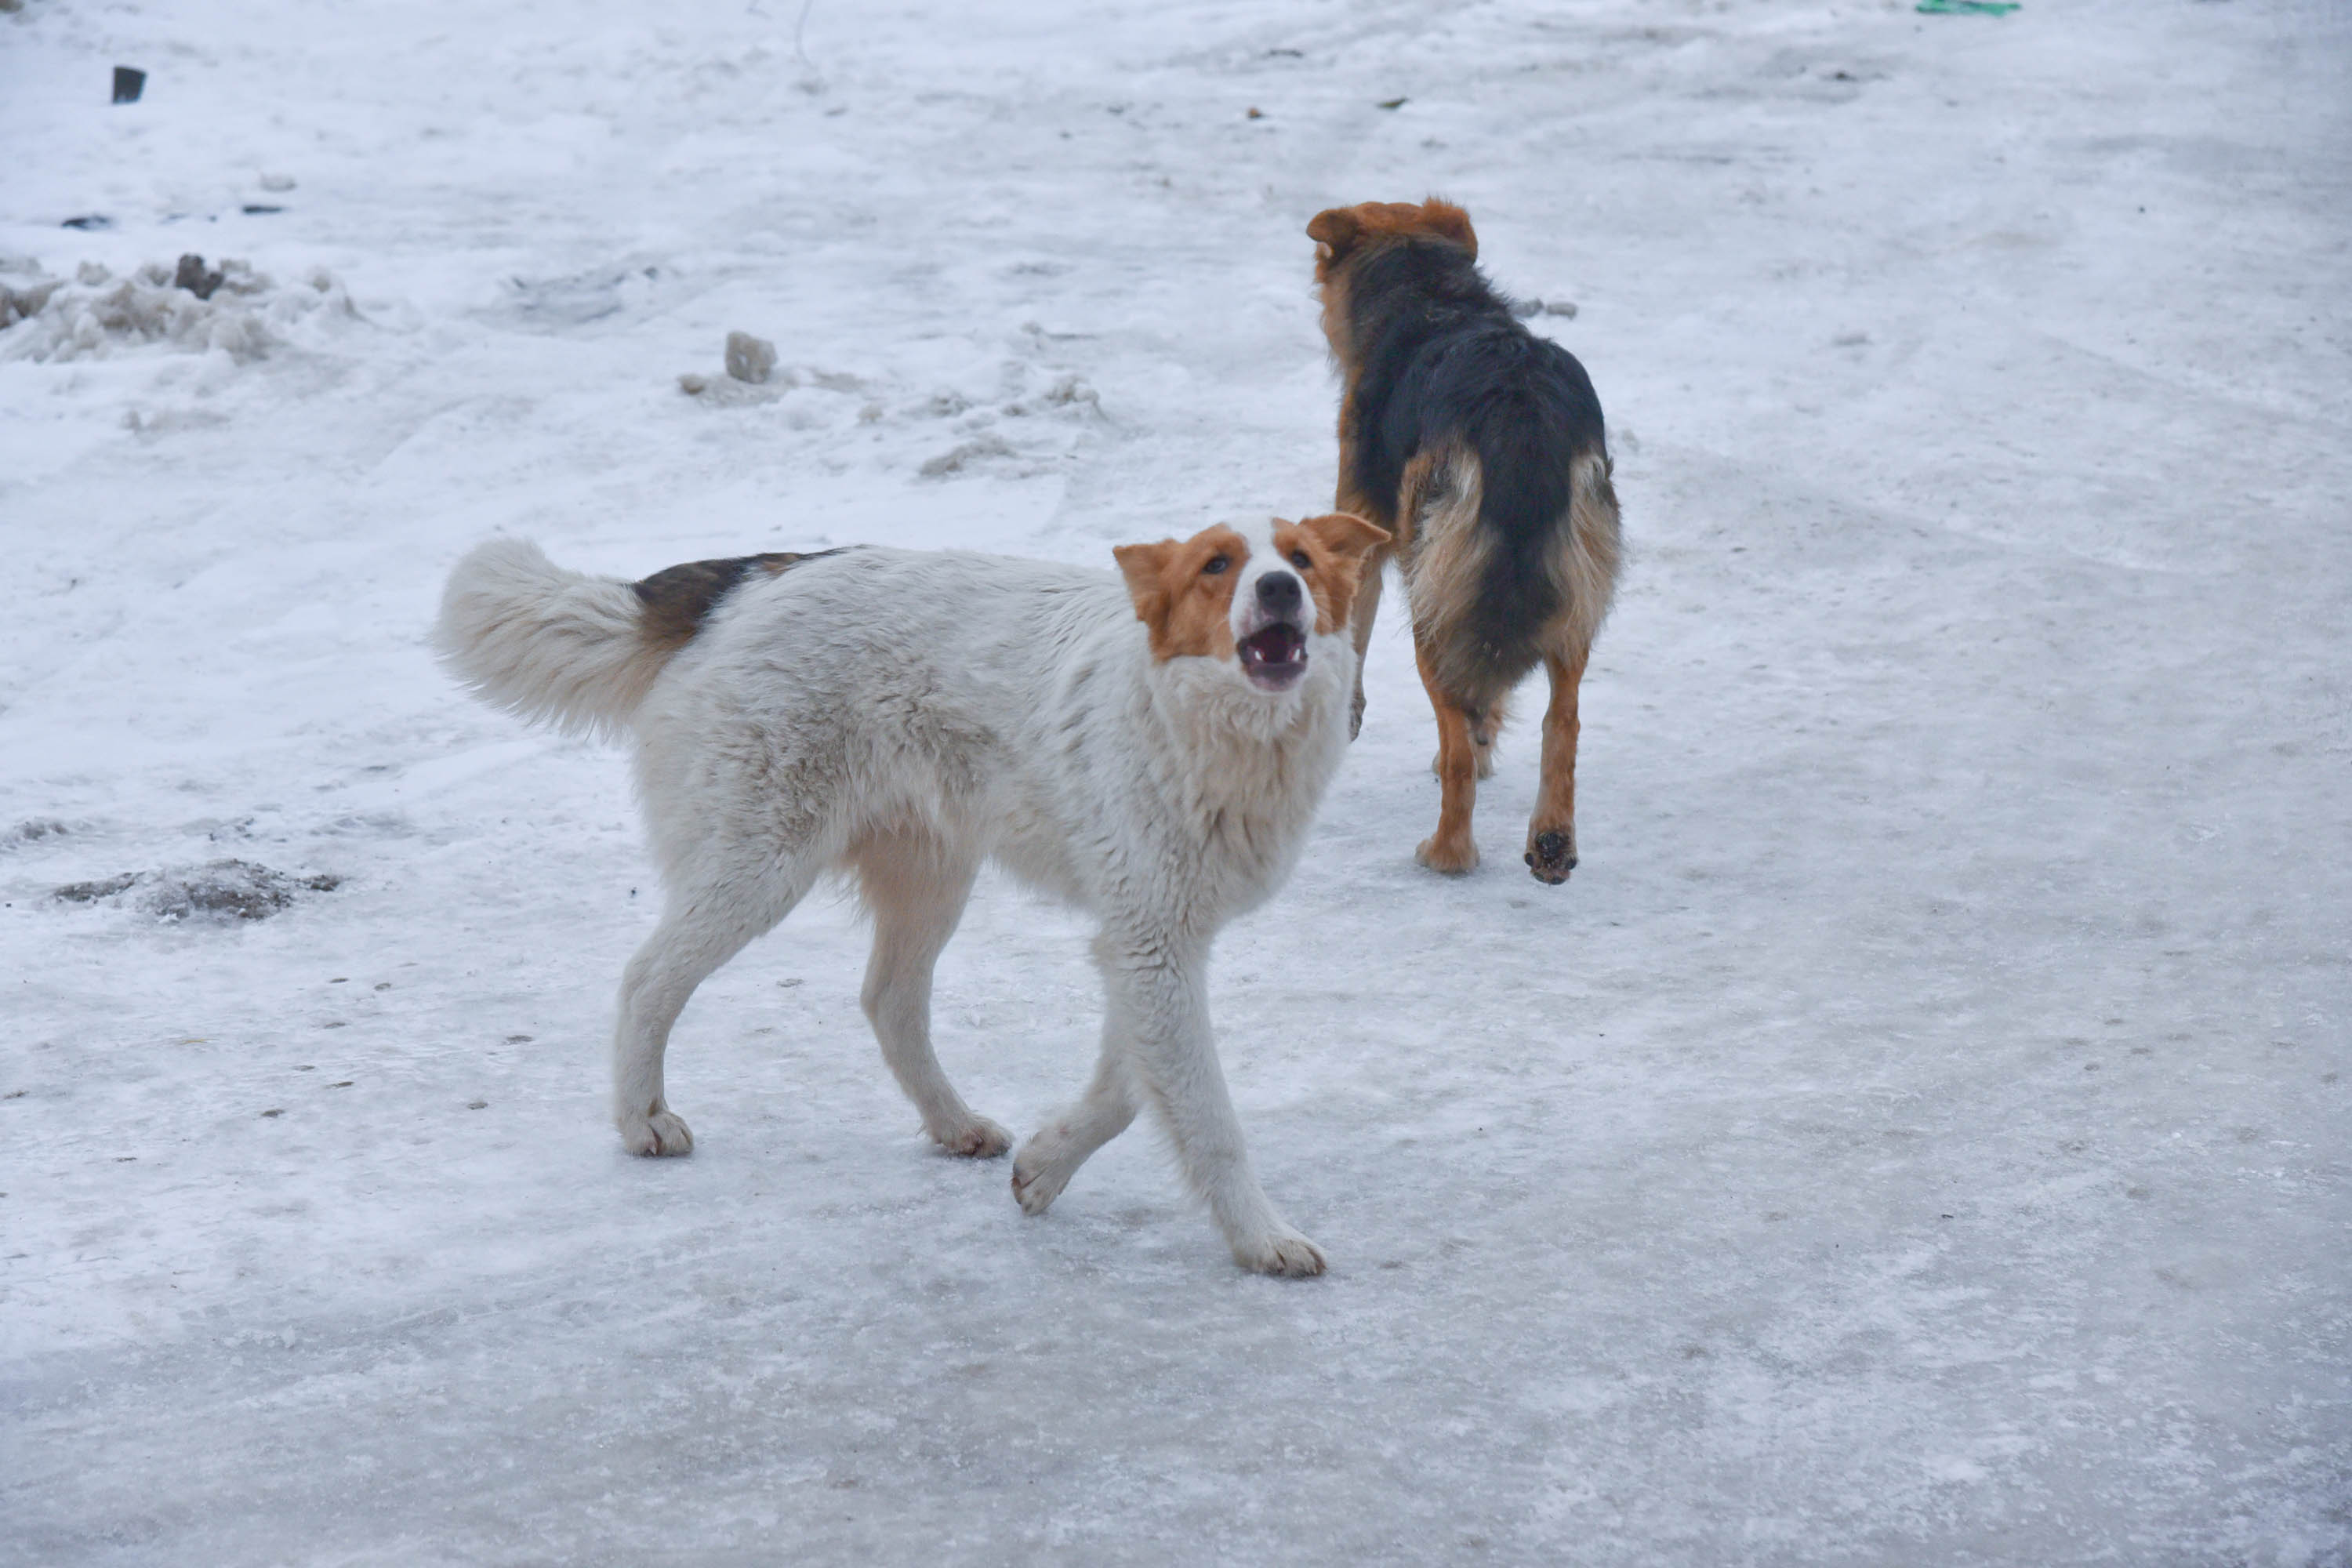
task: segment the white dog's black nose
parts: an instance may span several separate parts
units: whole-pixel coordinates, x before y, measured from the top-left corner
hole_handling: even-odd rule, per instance
[[[1298,610],[1303,601],[1302,584],[1297,577],[1286,571],[1268,572],[1258,579],[1255,591],[1259,604],[1268,615],[1279,616],[1287,616]]]

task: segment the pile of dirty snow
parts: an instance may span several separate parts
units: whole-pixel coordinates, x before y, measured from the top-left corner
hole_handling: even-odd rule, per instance
[[[173,268],[152,262],[121,279],[98,262],[84,262],[71,279],[46,275],[22,260],[0,273],[0,360],[68,361],[107,356],[117,349],[161,342],[192,352],[224,351],[242,363],[263,356],[299,322],[357,316],[344,286],[325,269],[314,269],[300,282],[281,286],[240,260],[226,259],[209,268],[201,256],[184,255]]]

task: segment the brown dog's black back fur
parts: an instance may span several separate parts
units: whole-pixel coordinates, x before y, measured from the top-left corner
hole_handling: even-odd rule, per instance
[[[1461,450],[1476,458],[1477,527],[1485,536],[1475,588],[1438,651],[1438,674],[1449,693],[1475,713],[1513,688],[1542,658],[1540,633],[1563,613],[1563,597],[1578,590],[1555,570],[1581,460],[1597,459],[1605,480],[1608,465],[1603,412],[1581,363],[1564,349],[1527,331],[1479,272],[1468,248],[1448,238],[1418,233],[1378,247],[1352,268],[1344,310],[1353,353],[1349,487],[1366,498],[1397,499],[1415,456]]]

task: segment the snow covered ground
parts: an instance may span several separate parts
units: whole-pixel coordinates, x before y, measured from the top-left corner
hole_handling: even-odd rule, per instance
[[[216,318],[0,334],[0,1562],[17,1563],[2341,1563],[2352,1560],[2352,16],[2337,0],[2037,0],[1999,20],[1872,4],[839,5],[751,4],[29,0],[0,19],[0,285],[89,301],[188,253],[249,263]],[[1307,294],[1307,217],[1327,204],[1435,192],[1470,206],[1498,283],[1580,310],[1538,321],[1586,361],[1610,413],[1633,559],[1586,694],[1579,872],[1548,890],[1517,865],[1536,748],[1522,722],[1484,800],[1485,870],[1444,882],[1409,858],[1435,816],[1432,729],[1395,615],[1373,649],[1370,713],[1291,890],[1223,942],[1214,990],[1223,1054],[1269,1191],[1336,1263],[1303,1285],[1242,1276],[1141,1130],[1107,1149],[1044,1221],[1017,1213],[1005,1170],[930,1153],[856,1011],[864,937],[845,904],[819,899],[702,991],[670,1057],[692,1159],[632,1161],[604,1120],[607,1003],[654,899],[618,755],[530,732],[459,698],[422,640],[445,568],[488,532],[527,532],[566,563],[635,575],[689,557],[873,540],[1108,562],[1108,545],[1328,498],[1333,394]],[[1085,1075],[1097,1005],[1072,920],[992,882],[940,969],[941,1053],[975,1106],[1024,1131]],[[737,328],[779,344],[773,397],[688,396]],[[261,922],[206,914],[205,865],[247,861],[225,896],[287,904]],[[139,104],[105,102],[114,64],[151,73]]]

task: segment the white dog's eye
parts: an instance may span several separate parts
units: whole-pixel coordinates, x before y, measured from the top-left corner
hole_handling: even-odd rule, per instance
[[[1222,554],[1211,558],[1202,568],[1203,574],[1213,575],[1225,572],[1231,565],[1230,558]]]
[[[1290,556],[1290,562],[1302,572],[1311,569],[1311,560],[1305,551],[1294,551]]]

